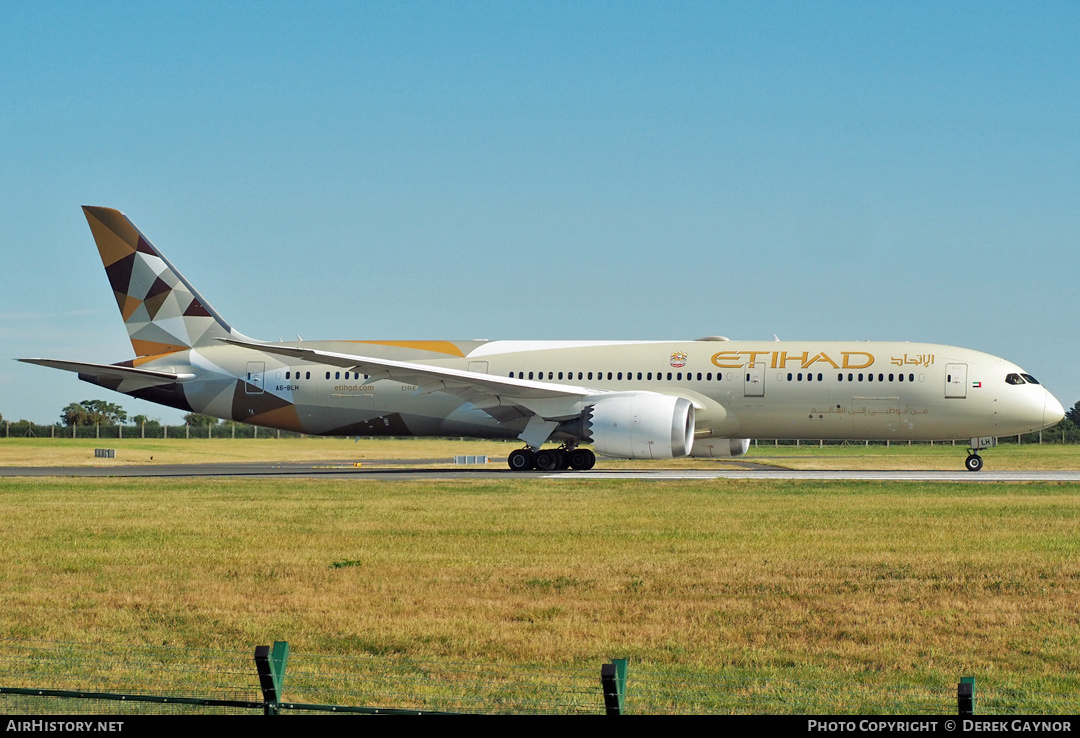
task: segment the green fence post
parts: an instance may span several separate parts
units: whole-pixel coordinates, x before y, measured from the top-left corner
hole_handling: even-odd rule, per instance
[[[975,713],[975,677],[962,677],[958,687],[958,714],[961,716],[973,716]]]
[[[269,646],[256,646],[254,657],[264,698],[264,714],[275,715],[279,713],[278,704],[281,700],[284,684],[284,679],[289,650],[288,643],[279,641],[274,643],[273,649]]]
[[[601,675],[606,715],[619,715],[624,714],[625,708],[626,678],[627,663],[626,659],[615,659],[610,663],[602,664]]]

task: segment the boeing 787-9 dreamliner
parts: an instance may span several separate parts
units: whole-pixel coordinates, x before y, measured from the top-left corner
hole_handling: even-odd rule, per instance
[[[262,342],[238,333],[120,211],[99,207],[83,207],[136,356],[112,365],[50,359],[21,360],[74,372],[85,381],[160,404],[235,421],[310,434],[337,436],[466,436],[491,439],[519,439],[524,446],[508,455],[511,470],[592,469],[597,454],[621,458],[731,457],[746,453],[751,438],[882,440],[962,440],[968,444],[967,469],[977,472],[984,463],[978,451],[993,445],[996,437],[1038,431],[1063,419],[1063,407],[1032,375],[1009,361],[977,351],[945,345],[901,342],[733,341],[717,337],[688,341],[346,340]]]

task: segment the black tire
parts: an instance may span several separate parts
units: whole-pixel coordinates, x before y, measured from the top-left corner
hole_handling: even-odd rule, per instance
[[[510,453],[507,462],[511,470],[518,472],[531,470],[534,466],[534,454],[527,449],[519,449]]]
[[[983,460],[978,454],[969,454],[965,462],[965,466],[968,471],[976,472],[981,470],[983,466]]]
[[[539,450],[534,457],[534,465],[537,470],[544,471],[552,471],[556,469],[558,465],[558,452],[555,450]]]
[[[570,468],[577,470],[590,470],[595,464],[596,459],[594,453],[587,449],[576,449],[569,453],[569,462]]]

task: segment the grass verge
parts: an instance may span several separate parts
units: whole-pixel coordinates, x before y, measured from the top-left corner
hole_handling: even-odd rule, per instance
[[[521,479],[486,482],[408,482],[269,480],[4,479],[0,481],[0,537],[6,548],[0,583],[5,593],[0,635],[13,638],[239,649],[280,639],[311,653],[563,666],[627,657],[636,668],[665,669],[712,679],[754,675],[844,683],[955,684],[961,674],[977,674],[985,687],[1075,696],[1080,680],[1080,501],[1074,485],[727,481],[695,482],[578,481]]]

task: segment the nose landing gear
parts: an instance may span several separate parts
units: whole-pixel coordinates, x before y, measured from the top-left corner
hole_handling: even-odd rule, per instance
[[[993,447],[997,445],[997,439],[994,437],[972,437],[970,440],[970,447],[967,449],[968,455],[965,461],[965,468],[969,471],[976,472],[981,470],[984,462],[978,451],[984,449]]]

